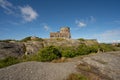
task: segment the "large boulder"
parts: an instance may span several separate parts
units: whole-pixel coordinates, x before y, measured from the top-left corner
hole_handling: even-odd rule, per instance
[[[38,52],[40,49],[44,47],[43,44],[43,42],[39,41],[29,41],[24,43],[26,48],[26,52],[25,53],[26,55],[30,54],[34,54]]]
[[[0,59],[10,56],[17,57],[23,55],[25,52],[25,45],[23,43],[17,42],[0,42]]]

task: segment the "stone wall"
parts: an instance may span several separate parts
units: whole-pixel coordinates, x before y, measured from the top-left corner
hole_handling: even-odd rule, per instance
[[[63,27],[59,30],[61,31],[56,32],[52,32],[50,33],[50,37],[51,39],[55,38],[59,38],[70,39],[71,38],[70,29],[69,27]]]

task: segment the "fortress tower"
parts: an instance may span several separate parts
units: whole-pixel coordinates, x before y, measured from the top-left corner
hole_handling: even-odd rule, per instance
[[[70,39],[71,38],[70,29],[69,27],[61,27],[59,32],[51,32],[50,34],[50,38],[59,38]]]

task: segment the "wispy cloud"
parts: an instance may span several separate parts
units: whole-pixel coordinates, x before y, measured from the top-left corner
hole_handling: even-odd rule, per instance
[[[20,6],[20,10],[22,14],[23,19],[26,21],[31,22],[31,21],[36,19],[38,16],[37,12],[31,7],[28,5],[27,6],[21,7]]]
[[[83,27],[87,26],[87,22],[86,24],[85,22],[76,20],[75,23],[76,23],[78,27]]]
[[[6,14],[12,14],[12,16],[16,17],[17,15],[17,18],[22,18],[23,19],[22,22],[24,19],[24,22],[30,22],[34,20],[38,17],[38,13],[30,6],[29,5],[25,6],[18,6],[20,5],[17,6],[13,5],[13,4],[6,0],[0,0],[0,7],[2,7],[5,11]]]
[[[45,23],[43,27],[46,31],[50,31],[50,27],[47,25]]]
[[[81,27],[85,27],[91,24],[96,22],[96,18],[94,16],[90,16],[84,19],[77,20],[74,22],[78,25],[77,26],[81,28]]]
[[[120,40],[119,36],[120,38],[120,29],[115,29],[113,30],[109,30],[104,32],[100,34],[95,34],[94,37],[96,37],[100,39],[104,42],[111,42],[115,41]]]
[[[15,13],[13,12],[14,6],[11,4],[13,3],[11,3],[6,0],[0,0],[0,5],[4,10],[5,8],[5,13],[10,14]]]

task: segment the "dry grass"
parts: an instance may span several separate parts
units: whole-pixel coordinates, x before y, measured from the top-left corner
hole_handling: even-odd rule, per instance
[[[85,75],[86,77],[87,75],[87,80],[102,80],[101,73],[100,75],[98,69],[94,67],[84,63],[85,64],[79,64],[77,67],[77,68],[81,74]],[[96,73],[97,73],[97,74],[96,75]]]
[[[56,59],[52,60],[53,63],[57,63],[66,62],[68,61],[67,58],[63,57],[59,58],[61,59]]]

